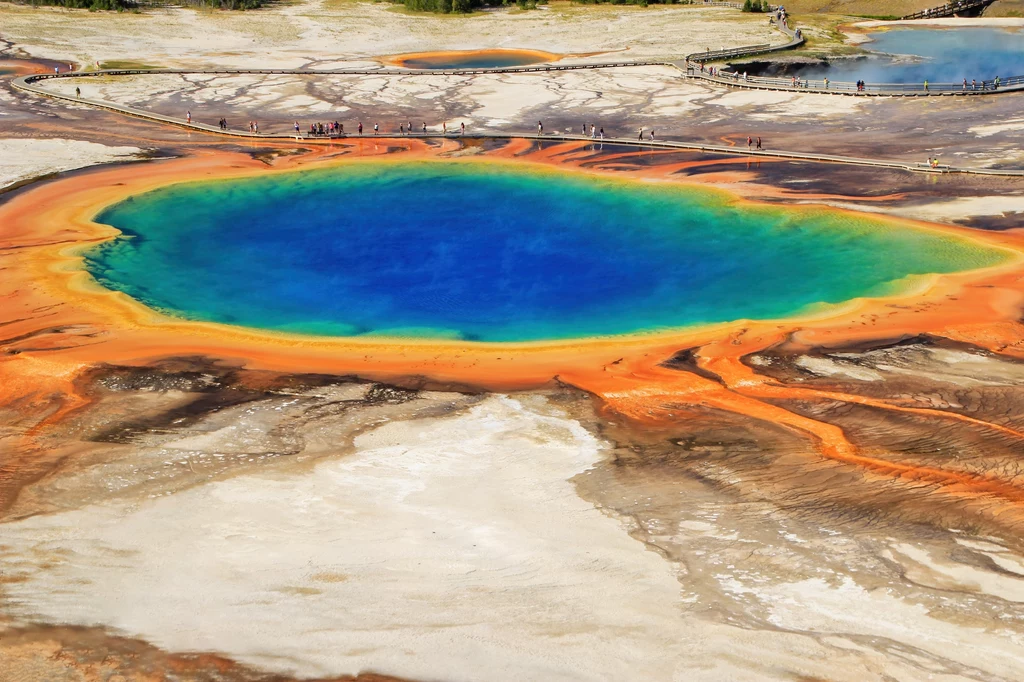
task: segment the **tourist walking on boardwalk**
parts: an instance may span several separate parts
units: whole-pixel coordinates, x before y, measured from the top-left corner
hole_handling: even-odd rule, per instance
[[[753,141],[751,137],[749,135],[747,138],[748,151],[750,150],[753,143]]]
[[[584,123],[581,128],[581,134],[582,136],[586,136],[586,132],[587,128],[586,129],[586,124]]]
[[[756,149],[761,151],[762,147],[762,141],[760,136],[758,136],[756,140]]]
[[[963,91],[966,92],[967,88],[967,80],[965,77],[963,80]]]
[[[442,127],[442,131],[444,136],[448,135],[447,134],[447,131],[446,122],[443,122]]]
[[[374,135],[377,135],[379,131],[379,126],[376,122],[373,127],[374,131]]]
[[[1000,84],[1000,77],[996,76],[994,80],[994,87],[993,89],[997,90]]]
[[[189,123],[190,124],[192,119],[190,111],[187,111],[186,118],[187,123]]]
[[[538,121],[537,127],[538,129],[538,135],[542,135],[543,133],[543,125],[541,121]]]
[[[601,127],[599,133],[600,139],[603,140],[605,135],[603,127]]]
[[[460,125],[460,135],[464,136],[466,127],[464,122],[463,121]]]
[[[927,92],[929,91],[929,84],[927,78],[925,81],[924,79],[923,85],[924,91]]]
[[[413,130],[413,125],[410,120],[409,122],[408,120],[407,126],[407,130],[408,134],[412,134]]]
[[[296,135],[298,135],[300,130],[299,124],[296,120],[294,123],[294,128]]]
[[[639,127],[638,140],[639,141],[643,141],[643,127],[641,127],[640,129]]]
[[[591,124],[590,132],[590,136],[592,139],[596,137],[596,126],[593,124]]]
[[[972,79],[971,84],[972,91],[973,90],[977,90],[977,83],[976,79]]]
[[[425,135],[427,132],[427,125],[424,121],[422,124],[422,133]]]
[[[361,121],[359,121],[357,126],[357,130],[359,135],[363,135],[363,125]]]
[[[76,87],[76,97],[80,98],[81,92],[80,88],[78,87]]]
[[[404,134],[404,124],[401,124],[400,122],[400,135],[403,134]]]

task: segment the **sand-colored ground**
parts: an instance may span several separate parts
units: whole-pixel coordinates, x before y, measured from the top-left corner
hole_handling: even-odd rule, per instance
[[[142,150],[134,147],[111,147],[95,143],[63,139],[38,139],[0,138],[0,189],[17,183],[48,174],[117,161],[137,159]]]
[[[386,3],[349,2],[329,4],[319,0],[305,0],[255,12],[214,14],[175,8],[117,15],[0,4],[1,36],[29,55],[76,62],[85,67],[95,67],[97,62],[125,60],[167,67],[208,65],[242,69],[247,66],[293,68],[415,52],[495,48],[532,49],[567,55],[614,51],[617,58],[681,57],[697,50],[784,41],[780,33],[770,31],[762,15],[741,15],[730,8],[663,7],[577,7],[563,4],[534,12],[494,12],[464,17],[414,16],[396,12]]]
[[[1022,580],[948,558],[947,543],[872,542],[837,536],[836,531],[772,518],[765,508],[728,504],[692,483],[672,491],[681,519],[657,525],[652,503],[668,493],[611,483],[602,502],[580,499],[575,485],[594,491],[610,447],[562,409],[539,395],[493,396],[471,403],[450,394],[423,394],[408,405],[451,402],[458,409],[443,417],[398,418],[354,437],[351,454],[314,463],[254,455],[264,430],[284,431],[314,401],[357,404],[366,391],[319,390],[246,407],[249,416],[232,427],[194,424],[191,437],[165,437],[160,454],[166,466],[146,473],[156,483],[148,497],[131,495],[5,524],[0,559],[15,622],[100,625],[173,651],[217,651],[251,668],[301,677],[325,677],[370,670],[412,679],[475,680],[790,680],[795,677],[856,682],[867,680],[1013,680],[1024,668],[1017,624],[993,631],[969,625],[993,595],[1018,600]],[[206,480],[183,491],[161,494],[177,472],[207,474],[213,460],[235,457],[240,449],[264,460],[246,475]],[[996,543],[973,541],[972,555],[992,557],[1019,574],[1024,558]],[[324,414],[299,428],[303,440],[319,448],[338,426]],[[889,577],[886,561],[929,587],[910,590]],[[82,482],[58,476],[57,496],[73,496]],[[138,480],[115,460],[94,465],[94,478],[120,470]],[[732,612],[731,623],[714,622],[708,608]],[[638,521],[647,529],[644,543],[629,536]],[[679,553],[677,563],[652,550],[663,547]],[[614,509],[637,505],[633,518]],[[741,560],[756,553],[760,563]]]
[[[868,102],[853,98],[832,99],[812,94],[742,90],[728,91],[693,80],[681,79],[678,70],[665,65],[586,71],[572,71],[540,76],[536,74],[498,74],[482,76],[418,76],[174,75],[124,76],[82,80],[61,80],[45,84],[48,90],[71,95],[80,87],[83,97],[134,107],[180,118],[190,110],[195,121],[216,120],[230,112],[236,128],[244,123],[234,116],[260,120],[262,131],[288,130],[294,118],[302,121],[341,118],[350,129],[364,112],[378,112],[383,131],[398,132],[399,125],[411,120],[418,127],[424,118],[432,130],[444,122],[453,127],[464,121],[473,130],[528,131],[527,121],[573,118],[604,127],[609,136],[631,136],[637,124],[660,128],[660,121],[677,130],[684,121],[699,121],[703,125],[723,122],[741,111],[760,121],[797,119],[824,122],[859,112]],[[578,123],[565,130],[579,132]]]

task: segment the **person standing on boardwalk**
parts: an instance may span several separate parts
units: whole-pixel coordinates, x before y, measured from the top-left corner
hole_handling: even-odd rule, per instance
[[[362,135],[363,131],[363,125],[361,121],[358,123],[357,130],[359,135]]]
[[[929,84],[927,78],[923,83],[924,92],[928,92],[929,90]]]
[[[543,125],[541,121],[538,121],[537,127],[538,129],[538,135],[542,135],[543,133]]]
[[[752,138],[749,135],[747,139],[748,151],[751,149],[753,142]]]
[[[640,129],[639,127],[638,140],[638,141],[642,141],[643,139],[643,127],[641,127]]]
[[[403,135],[405,131],[404,128],[404,124],[401,124],[400,122],[400,136],[402,133]]]
[[[190,124],[192,119],[190,111],[187,111],[186,118],[187,123],[189,123]]]
[[[76,97],[80,98],[81,94],[81,92],[80,87],[76,87]]]
[[[653,142],[655,139],[655,134],[653,128],[649,133],[649,140]]]
[[[762,141],[760,136],[758,136],[756,140],[756,149],[761,151],[762,147]]]
[[[963,80],[963,91],[966,92],[967,88],[967,80],[965,77]]]
[[[376,122],[373,127],[374,131],[374,135],[377,135],[379,131],[379,126]]]
[[[599,132],[600,138],[601,139],[603,140],[605,135],[604,136],[604,131],[603,127],[601,127]]]
[[[460,135],[464,136],[466,127],[464,122],[463,121],[460,125]]]
[[[447,134],[446,122],[443,122],[442,127],[442,131],[444,136],[448,135]]]
[[[422,124],[422,133],[425,135],[427,132],[427,125],[424,121]]]
[[[299,135],[300,128],[298,123],[296,120],[294,123],[294,129],[297,136]]]

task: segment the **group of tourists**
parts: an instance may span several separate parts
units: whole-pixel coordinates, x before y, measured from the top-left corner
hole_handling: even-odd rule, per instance
[[[321,122],[311,123],[308,130],[307,135],[311,137],[322,136],[344,136],[344,125],[337,121],[325,123]],[[296,136],[300,135],[300,125],[296,120],[293,125]]]
[[[332,122],[315,122],[310,124],[306,132],[307,137],[341,137],[346,136],[344,124],[338,121]],[[419,133],[423,135],[428,135],[428,127],[426,122],[422,122],[418,130],[411,121],[399,124],[398,129],[399,135],[409,135]],[[301,126],[296,120],[293,125],[296,137],[301,135]],[[360,120],[356,128],[358,136],[364,133],[364,125]],[[379,123],[374,123],[372,129],[374,135],[380,135],[380,127]],[[459,135],[465,135],[466,125],[463,121],[459,127]],[[442,134],[448,136],[447,122],[442,122]]]
[[[337,137],[345,135],[344,125],[338,121],[324,123],[322,122],[311,123],[306,133],[307,137]],[[580,130],[581,135],[593,139],[605,140],[605,132],[603,127],[599,127],[595,124],[589,124],[583,123]],[[428,135],[428,128],[426,122],[422,122],[417,132],[411,121],[406,123],[399,123],[399,134],[406,135],[418,132],[424,135]],[[654,142],[656,138],[654,129],[647,130],[643,127],[639,127],[637,141],[645,142],[645,131],[647,141]],[[762,150],[762,142],[760,137],[753,138],[748,135],[747,140],[748,149]],[[258,122],[254,120],[248,123],[249,132],[253,134],[259,134]],[[218,125],[221,130],[228,130],[227,119],[223,117],[218,120]],[[537,121],[537,132],[540,137],[544,135],[543,121]],[[296,137],[300,136],[301,125],[296,120],[293,124]],[[362,136],[364,129],[363,124],[360,120],[357,125],[357,133]],[[464,136],[466,127],[464,122],[460,123],[459,134]],[[442,122],[442,134],[448,136],[447,123]],[[374,136],[380,133],[379,124],[375,123],[373,127]],[[186,118],[187,123],[192,123],[191,112],[187,111]]]

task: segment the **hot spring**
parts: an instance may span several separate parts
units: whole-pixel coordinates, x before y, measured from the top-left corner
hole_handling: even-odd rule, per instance
[[[959,237],[891,221],[834,210],[754,205],[723,193],[693,187],[590,175],[524,164],[389,160],[347,163],[311,170],[173,185],[129,198],[103,211],[96,220],[118,228],[122,235],[85,252],[86,269],[104,286],[122,292],[172,317],[297,333],[342,336],[374,335],[509,342],[643,333],[726,321],[785,317],[858,297],[892,294],[912,283],[914,276],[993,266],[1010,255]]]
[[[975,27],[940,28],[929,27],[913,28],[901,27],[870,33],[871,41],[863,46],[874,54],[870,58],[853,60],[836,60],[829,66],[814,66],[795,70],[802,77],[812,79],[827,77],[835,81],[866,80],[869,84],[888,83],[905,83],[920,84],[927,80],[933,84],[942,83],[960,84],[963,79],[980,81],[1024,75],[1024,32],[999,28]]]
[[[514,67],[550,62],[559,59],[559,55],[531,50],[497,49],[482,50],[433,52],[395,56],[388,61],[401,66],[412,69],[468,69]]]

